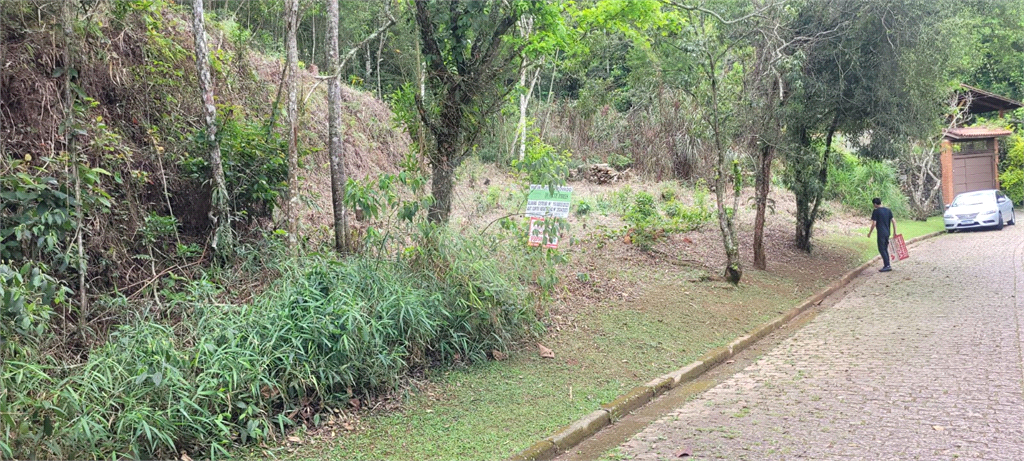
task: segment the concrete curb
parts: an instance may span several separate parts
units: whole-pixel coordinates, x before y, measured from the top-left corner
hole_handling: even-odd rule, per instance
[[[780,328],[799,315],[819,304],[826,298],[849,283],[866,269],[878,263],[880,256],[876,256],[846,274],[827,288],[807,299],[795,308],[756,328],[748,334],[737,338],[727,345],[712,350],[695,361],[673,372],[661,376],[643,385],[639,386],[573,423],[558,430],[555,434],[540,441],[511,457],[508,461],[540,461],[552,459],[625,416],[650,402],[663,393],[684,383],[692,381],[714,366],[724,362],[757,341]],[[907,245],[945,234],[941,231],[909,239]]]

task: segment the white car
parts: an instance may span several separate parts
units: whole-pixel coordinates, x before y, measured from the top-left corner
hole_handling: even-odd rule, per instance
[[[962,193],[956,196],[951,204],[947,207],[943,217],[947,232],[953,232],[957,230],[990,227],[1001,230],[1005,224],[1015,225],[1015,215],[1012,201],[1000,190],[980,190]]]

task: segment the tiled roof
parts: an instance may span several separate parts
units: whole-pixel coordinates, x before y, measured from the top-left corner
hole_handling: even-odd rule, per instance
[[[944,131],[944,138],[955,141],[960,140],[964,140],[986,138],[1002,137],[1011,135],[1012,131],[1000,128],[974,127],[958,128],[948,129]]]

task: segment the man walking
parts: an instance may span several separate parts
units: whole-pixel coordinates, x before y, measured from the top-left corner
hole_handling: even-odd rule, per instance
[[[884,265],[879,272],[887,272],[892,270],[890,264],[890,257],[888,249],[890,235],[896,233],[895,220],[890,209],[881,206],[881,201],[878,197],[871,199],[874,207],[871,217],[872,222],[868,234],[869,239],[876,226],[878,230],[877,237],[877,246]]]

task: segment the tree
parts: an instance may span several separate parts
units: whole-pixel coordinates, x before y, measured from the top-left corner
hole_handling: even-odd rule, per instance
[[[288,171],[288,181],[285,200],[285,210],[286,228],[288,232],[287,243],[294,251],[297,243],[299,195],[298,156],[298,128],[297,124],[298,112],[298,90],[297,86],[298,58],[296,34],[298,23],[298,6],[299,0],[286,0],[286,15],[287,31],[286,42],[287,56],[286,60],[288,97],[287,115],[288,119],[288,151],[287,155]]]
[[[755,4],[762,12],[752,18],[752,26],[756,32],[752,39],[753,59],[746,68],[744,80],[745,93],[751,105],[750,110],[746,111],[749,145],[755,164],[755,217],[752,247],[754,267],[760,270],[767,269],[767,259],[764,248],[764,228],[772,175],[771,167],[782,139],[783,127],[782,112],[787,96],[784,74],[792,60],[788,55],[793,45],[806,41],[806,37],[795,37],[786,26],[790,13],[784,1],[769,5]]]
[[[328,82],[328,150],[331,182],[335,240],[335,248],[339,251],[345,251],[349,246],[347,240],[348,235],[347,214],[345,206],[345,187],[346,181],[345,162],[341,132],[341,85],[339,69],[340,65],[338,43],[338,0],[328,0],[328,17],[326,35],[326,47],[327,59],[329,68],[336,73]]]
[[[200,87],[203,97],[204,120],[206,129],[206,140],[209,150],[209,159],[212,188],[211,205],[214,229],[214,234],[211,246],[216,254],[222,257],[230,254],[233,249],[233,238],[230,220],[230,208],[219,143],[217,139],[216,110],[213,85],[205,36],[203,0],[194,0],[193,5],[193,28],[196,58]]]
[[[5,93],[3,84],[4,80],[3,76],[6,59],[6,51],[3,28],[3,14],[0,14],[0,95]],[[0,159],[6,159],[6,140],[7,136],[4,130],[3,115],[0,113]],[[6,0],[0,0],[0,10],[2,10]]]
[[[428,211],[428,220],[435,223],[447,223],[451,212],[455,170],[466,157],[487,118],[498,110],[512,87],[507,82],[514,81],[510,74],[518,69],[527,40],[515,40],[514,33],[523,14],[532,14],[537,28],[558,17],[552,6],[542,1],[472,2],[453,0],[416,0],[414,13],[426,69],[424,94],[416,94],[417,111],[426,131],[430,145],[425,149],[432,170],[431,189],[434,201]]]
[[[73,88],[78,83],[72,80],[79,78],[78,70],[75,66],[75,59],[79,58],[75,44],[80,39],[74,34],[73,26],[78,20],[77,10],[74,4],[68,3],[62,7],[62,18],[64,54],[64,67],[62,72],[64,79],[65,118],[63,125],[65,148],[72,166],[72,173],[74,180],[76,227],[77,266],[79,282],[79,309],[77,322],[78,332],[84,344],[86,340],[86,326],[89,315],[89,309],[86,280],[87,270],[87,260],[84,250],[83,234],[85,214],[82,205],[82,176],[80,170],[82,163],[79,157],[77,138],[82,120],[78,120],[76,107],[78,103],[76,93]],[[5,64],[0,60],[0,67]]]
[[[534,71],[528,88],[526,85],[527,76],[531,67],[528,59],[524,59],[520,65],[519,86],[520,93],[519,98],[519,119],[515,136],[519,143],[513,142],[513,150],[518,150],[518,158],[521,162],[525,158],[526,150],[527,125],[526,120],[527,107],[541,70],[539,65]],[[524,16],[520,18],[520,25],[519,29],[524,38],[528,38],[533,33],[533,18],[529,16]],[[539,64],[543,65],[543,61]]]
[[[913,136],[930,131],[942,112],[942,102],[948,90],[948,73],[943,67],[957,51],[949,35],[953,30],[948,24],[951,1],[891,0],[864,2],[857,0],[831,0],[806,3],[792,24],[799,36],[817,38],[801,49],[801,69],[789,84],[790,94],[786,106],[786,131],[788,147],[784,149],[789,187],[796,196],[797,214],[796,245],[809,253],[814,223],[820,212],[836,135],[843,132],[862,155],[873,158],[890,158]]]
[[[763,80],[770,80],[773,57],[765,49],[749,46],[759,31],[753,20],[765,15],[767,11],[781,8],[781,3],[756,4],[754,10],[747,4],[720,2],[712,5],[704,4],[697,6],[678,3],[672,4],[687,12],[687,34],[679,46],[689,54],[687,74],[694,80],[681,86],[694,101],[697,114],[706,124],[706,143],[715,159],[715,174],[714,179],[718,221],[727,257],[723,275],[732,283],[738,283],[743,275],[733,215],[739,211],[739,200],[742,188],[742,173],[737,153],[745,129],[751,126],[745,123],[744,108],[750,104],[753,95],[761,105],[776,104],[771,98],[760,93],[765,91]],[[762,108],[764,120],[757,121],[770,126],[756,126],[760,132],[767,131],[773,122],[774,114],[770,108]],[[771,142],[761,144],[770,165]],[[732,207],[727,206],[729,190],[732,194]],[[765,75],[752,78],[758,71]],[[759,164],[763,171],[768,171],[764,164]],[[773,90],[769,82],[766,90]],[[759,183],[759,187],[766,187],[765,183]],[[760,222],[763,229],[763,213]]]
[[[383,6],[388,19],[377,31],[352,48],[344,59],[340,59],[338,45],[338,28],[339,16],[338,0],[328,0],[327,44],[326,49],[328,65],[334,75],[328,76],[328,126],[328,145],[331,175],[332,199],[336,250],[345,251],[350,247],[347,240],[348,236],[347,214],[345,204],[345,189],[346,185],[345,156],[343,149],[341,114],[341,80],[342,70],[347,62],[363,46],[378,36],[383,36],[385,31],[396,22],[391,13],[387,1]]]
[[[974,70],[965,72],[966,83],[1016,100],[1024,100],[1024,67],[1021,56],[1024,51],[1024,3],[1017,1],[1002,1],[972,0],[956,5],[963,9],[957,13],[960,30],[965,31],[974,36],[964,42],[965,47],[973,47],[970,58]]]

